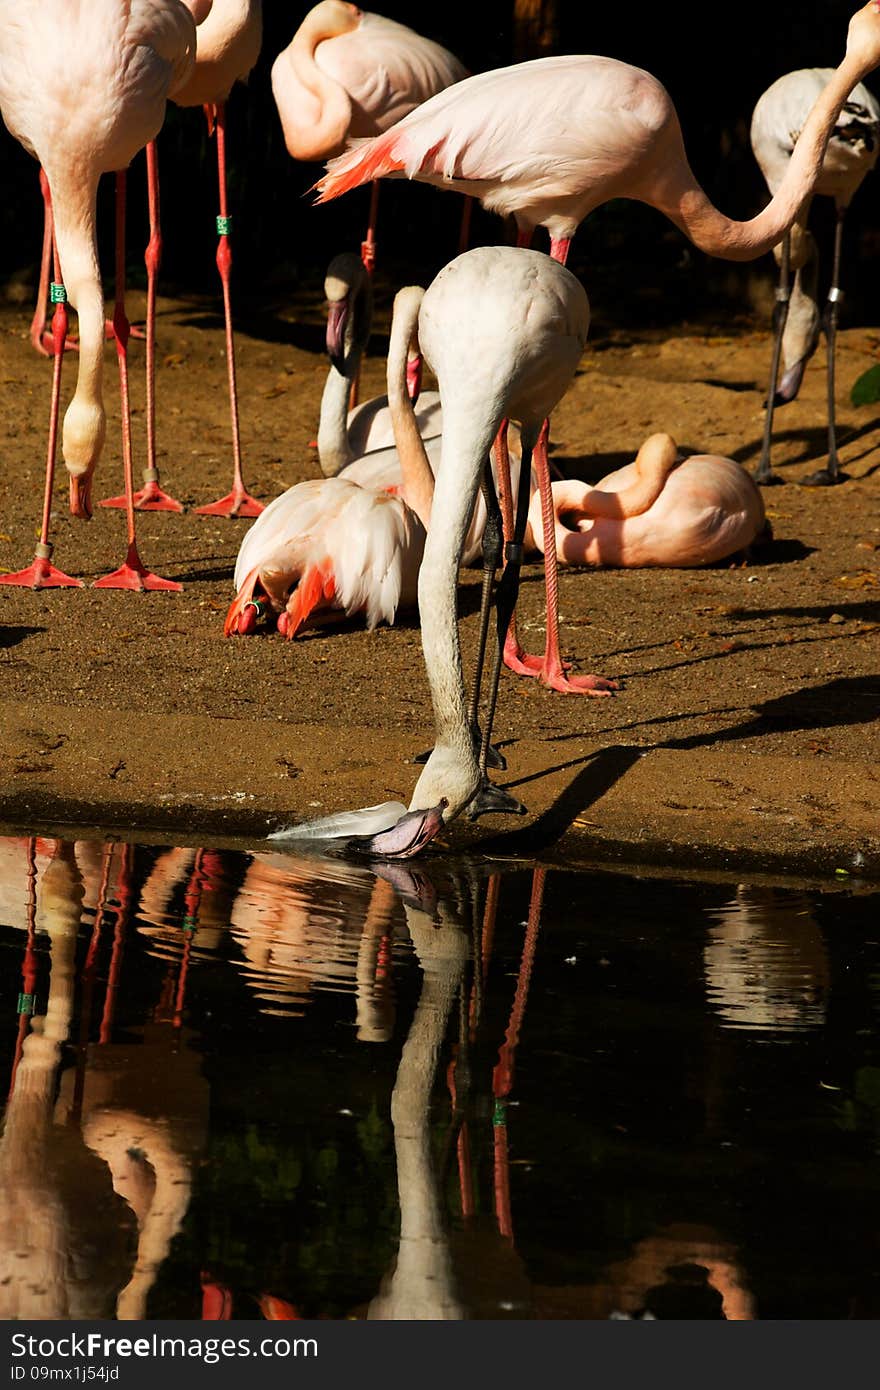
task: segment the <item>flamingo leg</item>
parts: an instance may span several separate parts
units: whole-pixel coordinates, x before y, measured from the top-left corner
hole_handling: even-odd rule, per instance
[[[849,476],[840,469],[837,451],[835,414],[835,366],[836,344],[839,304],[843,294],[839,286],[843,223],[846,209],[838,205],[836,222],[831,285],[828,292],[825,325],[827,352],[828,449],[828,461],[826,466],[803,480],[804,486],[832,486],[847,480]]]
[[[541,500],[543,532],[547,614],[545,653],[543,659],[525,655],[517,639],[515,628],[508,635],[504,656],[505,664],[520,674],[536,676],[548,687],[562,692],[606,696],[619,688],[617,682],[593,675],[572,677],[565,675],[571,664],[562,662],[559,647],[558,608],[558,570],[555,537],[555,513],[552,496],[547,448],[550,422],[545,419],[534,451],[535,467]],[[551,238],[550,256],[562,264],[566,264],[572,238]],[[517,245],[527,245],[525,230],[519,230]],[[520,498],[523,494],[522,476],[520,482]]]
[[[150,141],[146,147],[146,152],[150,237],[144,256],[147,274],[146,367],[146,411],[147,465],[143,471],[144,486],[134,494],[133,502],[136,510],[183,512],[184,506],[161,488],[156,460],[155,421],[155,316],[157,275],[161,264],[162,242],[160,219],[159,186],[156,141]],[[99,504],[106,507],[123,508],[126,504],[125,494],[104,500]]]
[[[773,472],[770,465],[770,456],[773,420],[783,336],[788,316],[790,297],[790,235],[786,234],[782,244],[779,274],[773,318],[774,339],[767,398],[761,457],[753,480],[760,485],[780,484],[784,480]]]
[[[371,192],[368,225],[365,239],[361,242],[361,260],[369,276],[373,275],[376,258],[376,231],[378,211],[379,191],[379,181],[374,179],[371,183]],[[349,410],[353,409],[357,406],[359,398],[360,364],[359,364],[349,393]]]
[[[618,687],[618,682],[593,675],[568,677],[560,655],[558,616],[558,568],[556,555],[555,516],[547,455],[547,441],[549,433],[549,422],[545,421],[541,429],[534,453],[536,471],[541,502],[544,551],[547,619],[545,653],[538,675],[542,683],[563,693],[578,693],[598,697],[611,695]]]
[[[118,569],[96,581],[92,587],[142,590],[160,590],[181,591],[181,583],[162,578],[144,568],[137,549],[134,503],[131,428],[127,356],[129,325],[125,309],[125,215],[126,171],[118,171],[116,177],[116,294],[112,321],[117,352],[120,385],[123,458],[127,520],[127,553],[125,562]]]
[[[220,214],[217,219],[218,243],[216,261],[221,280],[223,292],[234,470],[232,492],[215,502],[195,509],[198,514],[236,517],[255,517],[263,511],[263,505],[249,494],[245,487],[242,470],[233,332],[231,319],[230,274],[232,259],[230,244],[230,217],[228,212],[225,147],[225,103],[220,103],[209,115],[209,127],[213,119],[216,123]]]
[[[43,356],[49,357],[52,351],[46,340],[52,343],[51,334],[46,334],[46,304],[48,295],[53,243],[53,217],[50,191],[47,176],[41,166],[39,176],[40,186],[44,207],[44,224],[40,274],[36,305],[30,329],[30,337],[34,349]]]
[[[52,322],[53,360],[53,375],[44,495],[40,535],[32,564],[22,571],[0,575],[0,584],[39,589],[51,587],[83,587],[82,581],[69,576],[54,566],[51,562],[53,546],[49,539],[52,499],[56,460],[61,378],[68,321],[66,305],[66,295],[62,281],[57,246],[51,233],[53,245],[53,267],[54,281],[51,287],[51,296],[55,306]]]

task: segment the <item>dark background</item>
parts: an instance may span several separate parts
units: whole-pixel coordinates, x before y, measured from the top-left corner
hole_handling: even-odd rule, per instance
[[[768,200],[748,143],[750,113],[759,94],[781,73],[803,66],[835,66],[842,56],[853,0],[740,0],[734,5],[558,0],[558,52],[604,53],[648,69],[665,83],[679,112],[692,167],[713,201],[728,215],[747,219]],[[334,253],[359,246],[366,220],[369,193],[363,189],[325,207],[313,208],[308,192],[322,166],[294,164],[285,151],[269,82],[270,67],[308,9],[307,4],[265,0],[263,53],[246,87],[238,86],[229,103],[230,200],[237,303],[281,311],[299,289],[318,294],[324,268]],[[589,289],[596,324],[657,326],[693,320],[734,327],[761,302],[760,289],[774,273],[769,255],[753,266],[731,265],[705,258],[662,216],[636,203],[617,201],[595,211],[578,232],[569,264]],[[216,158],[199,111],[170,107],[160,140],[165,246],[161,286],[167,293],[215,293]],[[382,186],[379,231],[379,286],[387,288],[414,278],[426,282],[455,253],[461,199],[417,184],[386,181]],[[451,0],[434,8],[383,0],[382,11],[451,47],[474,73],[515,60],[513,0]],[[0,282],[35,283],[42,213],[34,162],[0,128]],[[872,267],[880,239],[875,173],[857,195],[848,225],[843,282],[848,292],[842,322],[853,325],[880,320],[880,291]],[[129,263],[133,281],[142,284],[146,220],[143,155],[132,166],[129,200]],[[509,234],[500,220],[476,208],[471,243],[501,241]],[[110,179],[101,193],[102,261],[111,266]],[[832,223],[829,200],[819,199],[814,209],[814,225],[826,249]],[[63,55],[47,55],[46,82]]]

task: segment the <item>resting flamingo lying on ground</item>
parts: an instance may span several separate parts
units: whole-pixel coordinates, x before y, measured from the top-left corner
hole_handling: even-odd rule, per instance
[[[422,449],[400,456],[403,473],[402,496],[361,485],[343,476],[300,482],[270,504],[244,538],[236,565],[235,582],[238,593],[227,614],[224,633],[252,631],[263,605],[280,614],[279,627],[290,639],[308,621],[331,610],[347,617],[365,610],[368,627],[393,620],[398,606],[415,604],[418,572],[431,505],[433,477]],[[406,361],[424,291],[411,286],[396,296],[388,362],[388,394],[393,408],[399,402],[413,418],[406,390]]]
[[[270,77],[289,155],[300,161],[324,160],[344,149],[347,139],[375,136],[389,129],[417,106],[466,76],[466,70],[452,53],[408,27],[339,0],[323,0],[306,14],[291,42],[274,63]],[[368,232],[362,246],[363,262],[371,273],[375,259],[375,233],[378,187],[373,185]]]
[[[776,254],[780,264],[774,321],[775,332],[762,453],[755,477],[761,485],[783,481],[769,468],[774,406],[793,400],[798,393],[806,364],[819,343],[820,317],[816,297],[818,266],[816,243],[807,225],[813,195],[833,197],[837,209],[832,271],[824,323],[827,340],[828,458],[826,466],[803,481],[808,485],[830,485],[843,480],[837,456],[834,411],[834,368],[838,306],[842,295],[839,287],[843,221],[851,200],[880,154],[880,104],[862,83],[850,93],[832,131],[813,193],[805,199]],[[759,99],[753,113],[750,136],[754,153],[772,195],[782,183],[808,113],[819,92],[833,76],[829,69],[815,68],[793,71],[777,79]],[[786,369],[777,388],[780,354]],[[793,285],[789,285],[791,269],[795,271]]]
[[[683,460],[672,437],[657,432],[643,444],[635,461],[606,476],[594,487],[568,480],[552,484],[557,555],[561,564],[572,565],[636,567],[691,567],[711,564],[748,548],[766,526],[763,501],[754,480],[733,460],[713,455],[695,455]],[[529,510],[529,538],[538,549],[543,549],[540,498],[536,492]]]

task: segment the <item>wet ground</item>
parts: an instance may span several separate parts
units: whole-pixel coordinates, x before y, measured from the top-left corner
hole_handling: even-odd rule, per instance
[[[577,669],[619,678],[619,696],[599,702],[561,696],[505,674],[496,727],[510,764],[505,781],[530,808],[526,826],[501,820],[454,828],[452,844],[516,837],[507,850],[531,854],[556,844],[569,863],[605,856],[829,875],[838,867],[880,875],[879,500],[880,429],[876,406],[849,405],[851,383],[877,359],[880,333],[860,327],[842,332],[838,380],[842,462],[852,479],[834,490],[809,490],[793,485],[825,459],[825,350],[810,362],[800,399],[779,412],[774,464],[787,483],[765,494],[775,538],[748,565],[701,570],[567,572],[561,585],[563,647]],[[415,778],[411,756],[431,744],[433,731],[416,619],[402,614],[395,628],[323,630],[287,644],[278,635],[226,640],[222,631],[235,557],[247,523],[198,517],[191,508],[228,490],[231,473],[222,330],[213,301],[163,300],[159,323],[159,461],[166,484],[191,510],[141,518],[143,556],[154,569],[185,584],[181,595],[0,590],[0,817],[13,824],[73,823],[258,838],[279,823],[388,799],[408,800]],[[630,458],[651,431],[668,430],[687,451],[716,451],[756,467],[770,346],[765,317],[695,324],[641,332],[596,328],[578,376],[553,418],[554,461],[564,473],[593,480]],[[318,470],[312,440],[325,370],[320,289],[240,315],[238,359],[246,479],[263,501]],[[13,570],[31,558],[41,496],[50,368],[27,343],[28,307],[7,306],[0,315],[0,444],[0,565]],[[124,516],[100,509],[89,526],[67,517],[62,468],[53,527],[58,564],[89,582],[123,559]],[[98,497],[117,492],[120,480],[111,346],[107,345],[108,444],[95,481]],[[526,565],[520,626],[532,650],[543,645],[541,569]],[[363,396],[380,392],[390,286],[380,286],[374,352],[364,372]],[[479,576],[468,573],[460,591],[465,662],[475,650]],[[143,462],[142,344],[133,344],[136,472]]]
[[[756,883],[575,872],[469,858],[382,869],[314,858],[18,836],[0,841],[0,1044],[11,1086],[0,1147],[0,1317],[285,1317],[874,1319],[880,1311],[877,1227],[880,1061],[878,894],[842,886],[831,892]]]

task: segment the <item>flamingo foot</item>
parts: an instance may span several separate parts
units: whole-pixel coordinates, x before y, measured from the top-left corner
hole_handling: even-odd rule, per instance
[[[83,581],[69,576],[51,563],[52,546],[39,544],[32,564],[19,572],[0,574],[0,584],[30,588],[34,590],[55,587],[84,587]]]
[[[827,468],[821,469],[801,480],[800,485],[807,487],[831,487],[848,480],[851,475],[839,470],[833,473]]]
[[[782,485],[785,483],[785,479],[777,473],[771,470],[764,478],[754,474],[754,481],[760,486],[771,486]]]
[[[226,1285],[216,1281],[210,1273],[203,1271],[200,1279],[202,1290],[202,1320],[228,1320],[232,1318],[233,1304],[233,1298],[232,1291]]]
[[[179,582],[167,580],[147,570],[140,559],[135,545],[131,543],[125,563],[113,572],[95,581],[91,587],[123,589],[138,591],[166,591],[181,592],[183,586]]]
[[[156,470],[144,470],[145,483],[143,487],[133,495],[133,505],[136,510],[147,511],[172,511],[180,513],[184,512],[184,506],[161,488]],[[102,507],[121,508],[126,507],[126,496],[122,494],[99,502]]]
[[[550,689],[569,694],[584,694],[596,698],[612,696],[620,687],[618,682],[594,675],[578,676],[567,676],[566,671],[571,664],[559,662],[552,663],[546,660],[539,677],[542,684]]]
[[[195,508],[196,513],[203,515],[226,516],[231,518],[248,517],[257,517],[264,509],[264,505],[251,496],[243,486],[234,486],[233,490],[227,495],[213,503]]]
[[[527,808],[506,790],[491,783],[484,777],[480,788],[468,805],[466,813],[469,820],[475,820],[483,814],[495,814],[504,813],[522,815],[527,813]]]
[[[47,328],[40,331],[32,333],[31,338],[32,345],[39,354],[45,357],[54,357],[54,336]],[[67,337],[64,346],[64,351],[79,352],[79,342],[77,338]]]

